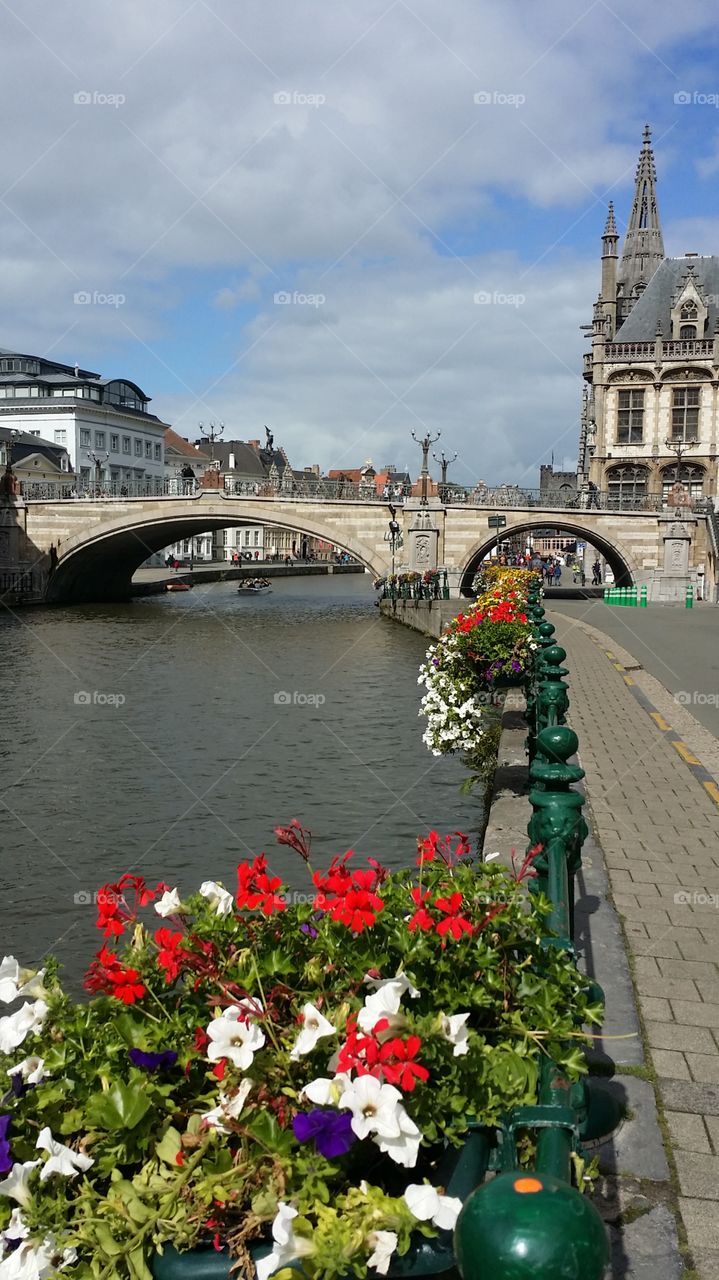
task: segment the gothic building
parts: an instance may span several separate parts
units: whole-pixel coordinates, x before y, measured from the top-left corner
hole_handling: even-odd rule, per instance
[[[690,252],[679,258],[665,258],[656,191],[656,173],[650,131],[646,126],[637,168],[634,198],[620,259],[614,211],[610,203],[602,241],[601,290],[593,312],[592,351],[584,356],[585,393],[578,465],[580,483],[589,480],[617,506],[638,509],[665,503],[675,485],[682,484],[685,499],[713,498],[717,493],[717,443],[719,432],[719,256],[700,256]]]

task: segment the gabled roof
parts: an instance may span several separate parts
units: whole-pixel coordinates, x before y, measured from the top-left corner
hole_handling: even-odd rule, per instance
[[[694,280],[700,293],[708,302],[708,322],[704,337],[712,338],[719,313],[719,256],[668,258],[659,265],[646,288],[617,332],[614,341],[653,341],[660,323],[665,340],[671,336],[670,318],[673,300],[685,281],[689,267],[693,267]]]
[[[164,434],[165,449],[170,451],[195,460],[196,462],[209,464],[210,460],[209,454],[197,448],[186,439],[182,437],[171,428],[167,427]]]

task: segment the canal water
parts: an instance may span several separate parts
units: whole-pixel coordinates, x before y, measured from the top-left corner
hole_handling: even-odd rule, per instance
[[[430,829],[478,831],[482,797],[459,794],[466,774],[457,758],[433,758],[422,743],[417,670],[427,644],[425,637],[379,617],[370,578],[359,576],[275,580],[271,595],[238,597],[233,583],[214,583],[187,593],[145,598],[123,605],[30,610],[0,620],[1,778],[0,950],[35,966],[47,952],[58,955],[74,987],[99,941],[91,895],[101,885],[131,870],[191,892],[205,879],[219,879],[234,891],[236,862],[266,850],[272,867],[298,892],[309,888],[302,863],[274,841],[273,826],[296,817],[313,832],[316,863],[324,867],[332,855],[353,848],[359,864],[370,855],[395,868],[414,863],[416,836]]]

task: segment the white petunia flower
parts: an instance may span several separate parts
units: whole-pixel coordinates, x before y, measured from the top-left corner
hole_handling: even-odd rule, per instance
[[[59,1250],[52,1236],[48,1235],[39,1245],[26,1240],[0,1264],[0,1280],[47,1280],[77,1261],[77,1251],[73,1248],[62,1251],[61,1260],[57,1262]]]
[[[30,970],[21,969],[18,961],[13,956],[5,956],[0,966],[0,1003],[10,1003],[20,997],[28,997],[33,1000],[48,994],[43,981],[46,970],[42,969],[37,972]]]
[[[267,1257],[255,1263],[257,1280],[268,1280],[269,1276],[301,1257],[306,1256],[314,1251],[314,1246],[309,1239],[295,1236],[292,1221],[299,1214],[295,1208],[280,1201],[272,1227],[273,1245],[272,1251]]]
[[[350,1084],[350,1076],[346,1073],[341,1073],[331,1079],[325,1078],[318,1078],[306,1085],[301,1092],[300,1097],[306,1098],[318,1106],[339,1106],[341,1097]]]
[[[81,1153],[75,1151],[63,1144],[56,1141],[52,1136],[50,1128],[46,1126],[40,1131],[35,1148],[49,1152],[49,1158],[41,1168],[40,1180],[44,1181],[54,1173],[70,1178],[75,1178],[81,1172],[87,1171],[94,1163],[94,1159]]]
[[[371,1235],[369,1242],[374,1251],[368,1259],[368,1266],[375,1268],[379,1275],[387,1275],[391,1259],[397,1248],[398,1236],[394,1231],[378,1230]]]
[[[210,1061],[228,1059],[239,1069],[245,1071],[251,1067],[254,1055],[266,1042],[265,1035],[255,1023],[248,1020],[247,1011],[236,1005],[232,1005],[223,1011],[222,1015],[211,1022],[207,1029],[207,1033],[211,1041],[207,1055]],[[253,1004],[249,1006],[254,1010],[257,1006]]]
[[[303,1007],[303,1027],[296,1040],[289,1058],[294,1061],[314,1050],[320,1038],[336,1035],[336,1029],[320,1012],[312,1003],[306,1003]]]
[[[16,1162],[9,1174],[0,1184],[0,1194],[15,1200],[22,1207],[28,1207],[32,1197],[29,1186],[30,1172],[40,1164],[39,1159],[22,1163]]]
[[[21,1207],[17,1207],[12,1211],[10,1221],[2,1233],[3,1240],[6,1242],[21,1240],[25,1239],[29,1233],[29,1229],[25,1222]]]
[[[6,1054],[10,1054],[21,1045],[29,1034],[33,1034],[41,1029],[49,1008],[44,1001],[39,999],[32,1004],[26,1003],[13,1014],[0,1018],[0,1051]]]
[[[201,1116],[202,1120],[209,1126],[222,1133],[230,1133],[231,1129],[224,1122],[229,1119],[237,1119],[243,1110],[245,1102],[253,1086],[253,1081],[246,1076],[241,1082],[237,1091],[233,1096],[220,1091],[218,1106]]]
[[[402,997],[407,991],[416,998],[419,994],[404,973],[400,973],[396,978],[383,980],[368,979],[376,982],[376,991],[366,998],[363,1007],[358,1014],[357,1021],[360,1028],[366,1032],[371,1032],[380,1020],[387,1019],[392,1027],[402,1021],[398,1016]],[[366,976],[364,982],[369,981]]]
[[[18,961],[12,956],[5,956],[0,965],[0,1002],[9,1003],[18,997],[18,988],[20,981],[20,967]]]
[[[199,891],[200,895],[206,898],[215,909],[216,916],[224,917],[228,916],[233,911],[233,897],[225,888],[213,881],[204,881],[200,887]]]
[[[470,1016],[469,1012],[450,1016],[442,1015],[442,1036],[453,1045],[453,1056],[464,1056],[468,1051],[468,1036],[469,1030],[466,1023]]]
[[[404,1193],[404,1199],[413,1215],[420,1221],[431,1221],[440,1229],[453,1229],[462,1208],[462,1199],[439,1194],[435,1188],[426,1184],[409,1184]]]
[[[401,1105],[398,1109],[399,1134],[395,1137],[376,1136],[375,1141],[382,1152],[388,1154],[395,1163],[407,1168],[412,1168],[416,1166],[421,1138],[421,1133],[419,1129]]]
[[[165,891],[159,901],[154,904],[154,911],[164,919],[174,914],[177,914],[181,906],[181,902],[177,888],[171,890]]]
[[[19,1073],[26,1084],[38,1084],[44,1077],[44,1059],[37,1056],[31,1056],[26,1058],[20,1063],[13,1067],[7,1070],[7,1075],[12,1076]]]
[[[363,1139],[371,1135],[378,1135],[383,1138],[398,1138],[401,1132],[399,1118],[402,1094],[392,1085],[383,1084],[373,1076],[365,1075],[347,1083],[340,1099],[340,1108],[352,1110],[351,1126],[358,1138]]]

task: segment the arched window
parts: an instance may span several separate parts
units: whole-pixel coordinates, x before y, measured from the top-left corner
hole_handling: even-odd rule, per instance
[[[637,509],[641,508],[647,495],[648,475],[648,469],[643,466],[625,465],[613,468],[608,472],[606,478],[609,506],[618,509]]]
[[[667,502],[672,489],[677,484],[683,485],[692,499],[700,499],[703,495],[703,488],[705,476],[705,469],[701,465],[684,462],[679,465],[675,464],[665,468],[662,472],[662,491],[663,503]]]
[[[698,311],[696,303],[693,301],[688,301],[681,307],[680,316],[681,320],[696,320],[698,316]]]
[[[679,335],[680,339],[695,339],[697,335],[696,330],[696,325],[692,324],[681,324]]]

